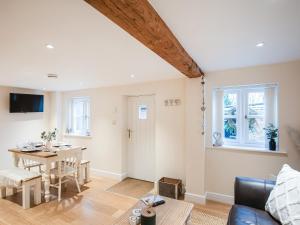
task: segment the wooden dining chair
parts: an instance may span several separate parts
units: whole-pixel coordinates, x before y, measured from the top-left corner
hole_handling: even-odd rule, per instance
[[[37,168],[39,169],[39,173],[42,173],[42,164],[38,162],[31,160],[26,159],[22,159],[22,167],[26,170],[31,171],[32,168]]]
[[[79,192],[81,192],[78,179],[79,174],[80,170],[81,156],[82,158],[81,148],[77,148],[79,149],[63,150],[57,151],[58,160],[57,165],[57,167],[51,170],[51,174],[54,174],[58,179],[58,183],[49,185],[58,189],[58,200],[60,203],[61,199],[61,194],[62,184],[68,182],[71,177],[74,181],[75,180],[78,191]]]

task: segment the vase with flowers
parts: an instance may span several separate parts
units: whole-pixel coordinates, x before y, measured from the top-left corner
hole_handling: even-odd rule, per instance
[[[45,145],[46,149],[50,150],[52,146],[52,141],[55,140],[56,140],[57,134],[57,130],[55,127],[54,131],[47,131],[49,132],[43,131],[41,134],[41,138],[45,143]]]
[[[269,141],[269,150],[274,151],[276,150],[276,145],[277,145],[275,140],[278,136],[278,128],[275,127],[274,124],[270,123],[269,124],[266,128],[264,128],[266,135],[266,136]]]

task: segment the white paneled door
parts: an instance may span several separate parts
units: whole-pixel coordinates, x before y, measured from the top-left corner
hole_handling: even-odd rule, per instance
[[[134,178],[153,182],[155,179],[155,154],[154,131],[155,118],[154,115],[154,96],[136,96],[132,97],[128,97],[128,128],[127,132],[128,136],[128,176]]]

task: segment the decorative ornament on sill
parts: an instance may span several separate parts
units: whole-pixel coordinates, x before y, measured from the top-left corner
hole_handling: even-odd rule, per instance
[[[214,132],[213,135],[214,141],[213,145],[214,147],[218,147],[223,145],[222,136],[221,132]]]
[[[202,94],[202,104],[201,108],[202,114],[202,135],[205,135],[205,112],[206,108],[205,103],[205,83],[204,74],[201,78],[201,82]]]

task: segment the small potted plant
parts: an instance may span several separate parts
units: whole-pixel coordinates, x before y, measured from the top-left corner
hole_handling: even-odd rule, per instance
[[[266,136],[269,141],[269,150],[274,151],[276,150],[276,143],[275,139],[278,137],[278,128],[275,127],[274,124],[270,123],[269,124],[266,128],[264,128],[266,135]]]
[[[43,131],[41,134],[41,139],[45,141],[45,145],[48,150],[50,150],[52,146],[52,143],[50,143],[54,140],[56,140],[57,133],[57,129],[55,127],[54,131],[47,131],[49,132]]]

